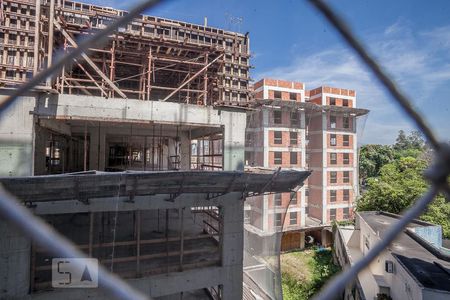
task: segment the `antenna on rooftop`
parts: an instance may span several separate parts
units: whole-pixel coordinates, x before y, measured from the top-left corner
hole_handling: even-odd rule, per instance
[[[234,24],[237,28],[236,32],[240,32],[240,28],[242,23],[243,23],[243,17],[237,17],[230,14],[229,13],[225,13],[225,17],[226,15],[229,30],[236,30],[232,28]]]

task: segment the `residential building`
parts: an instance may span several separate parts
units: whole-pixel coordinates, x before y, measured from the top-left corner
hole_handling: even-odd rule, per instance
[[[285,168],[308,169],[313,172],[302,189],[288,193],[261,196],[261,207],[247,207],[247,221],[263,232],[284,231],[282,246],[285,250],[304,246],[305,231],[316,231],[310,233],[316,240],[320,240],[325,244],[329,243],[331,234],[329,230],[323,230],[317,234],[317,228],[328,228],[333,220],[341,221],[352,218],[354,202],[358,194],[358,172],[356,118],[368,114],[367,110],[356,108],[356,91],[323,86],[312,90],[306,90],[304,83],[265,78],[254,84],[254,100],[260,109],[248,113],[246,135],[246,165],[270,168],[281,167]]]
[[[442,230],[440,226],[417,220],[413,220],[407,227],[405,231],[401,231],[392,244],[386,248],[373,260],[371,264],[358,274],[357,279],[345,289],[343,299],[390,299],[397,300],[406,299],[417,300],[421,299],[434,300],[448,299],[450,295],[450,249],[442,247]],[[373,212],[355,212],[355,226],[338,226],[335,233],[334,249],[337,262],[345,269],[351,266],[375,246],[378,242],[382,240],[389,229],[402,217],[391,213]]]

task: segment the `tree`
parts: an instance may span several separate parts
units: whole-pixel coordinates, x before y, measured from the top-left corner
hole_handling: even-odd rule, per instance
[[[415,157],[400,157],[400,158],[382,166],[380,170],[380,175],[376,177],[371,177],[367,179],[367,190],[357,203],[357,210],[361,211],[374,210],[380,210],[398,214],[408,208],[426,191],[428,186],[422,175],[427,165],[426,161]],[[442,226],[445,237],[450,237],[450,204],[445,201],[440,194],[429,206],[426,212],[422,215],[422,219]]]
[[[400,130],[395,144],[392,146],[395,151],[396,158],[401,157],[405,157],[409,156],[413,157],[417,157],[423,152],[426,147],[425,141],[422,135],[419,131],[413,131],[407,136],[404,131]]]
[[[360,170],[360,178],[364,184],[366,179],[370,177],[376,177],[380,175],[380,171],[381,167],[388,163],[392,162],[394,158],[394,151],[391,146],[383,145],[365,145],[361,147],[360,152],[360,162],[359,166]]]

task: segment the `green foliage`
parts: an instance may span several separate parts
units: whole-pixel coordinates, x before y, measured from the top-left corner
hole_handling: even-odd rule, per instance
[[[391,146],[383,145],[366,145],[361,147],[360,152],[360,174],[362,181],[370,177],[375,177],[379,175],[379,172],[382,166],[393,161],[394,157],[394,151]]]
[[[421,133],[418,131],[412,131],[408,136],[406,135],[405,134],[403,130],[400,130],[396,142],[393,146],[394,150],[398,151],[409,150],[417,150],[421,151],[424,150],[425,146],[425,142],[423,138]]]
[[[422,215],[421,219],[428,222],[441,225],[443,232],[443,236],[450,239],[450,203],[446,201],[443,196],[439,195],[435,199],[429,206],[426,212]]]
[[[431,151],[427,148],[423,139],[419,133],[413,132],[408,136],[401,130],[394,146],[370,145],[366,146],[366,150],[361,150],[360,161],[360,169],[367,168],[362,174],[365,184],[365,192],[357,203],[357,210],[361,211],[374,210],[385,211],[398,214],[412,205],[420,196],[426,192],[428,185],[423,176],[423,172],[430,163]],[[431,223],[438,224],[442,226],[444,237],[450,237],[450,204],[445,201],[443,197],[439,195],[429,206],[427,210],[420,218]],[[371,166],[367,161],[374,162]],[[371,152],[379,152],[378,155]]]
[[[332,252],[330,249],[316,251],[307,251],[308,255],[306,260],[306,264],[295,272],[302,272],[302,268],[307,268],[310,274],[310,276],[302,281],[297,280],[295,274],[291,274],[287,272],[283,272],[282,276],[283,296],[284,300],[296,300],[311,299],[314,294],[318,292],[328,279],[341,269],[333,263]]]
[[[395,213],[399,213],[409,206],[426,191],[427,186],[421,174],[425,167],[425,162],[412,157],[405,157],[383,166],[380,170],[380,176],[367,179],[367,191],[357,203],[357,210],[363,211],[372,210],[380,210]]]

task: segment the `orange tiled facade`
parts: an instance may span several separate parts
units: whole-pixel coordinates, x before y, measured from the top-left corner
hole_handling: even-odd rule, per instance
[[[258,209],[258,220],[252,220],[252,224],[258,224],[262,231],[293,230],[304,227],[307,216],[323,224],[328,224],[333,220],[344,220],[352,217],[354,204],[358,191],[356,116],[350,112],[356,107],[356,91],[324,86],[306,91],[304,83],[265,78],[253,84],[255,101],[267,99],[279,101],[274,103],[286,103],[278,105],[262,105],[262,108],[249,114],[247,119],[246,140],[246,164],[252,166],[294,168],[304,168],[314,171],[300,191],[276,195],[265,195],[261,205]],[[316,110],[293,105],[287,105],[287,103],[313,103]],[[322,107],[327,110],[316,109]]]

